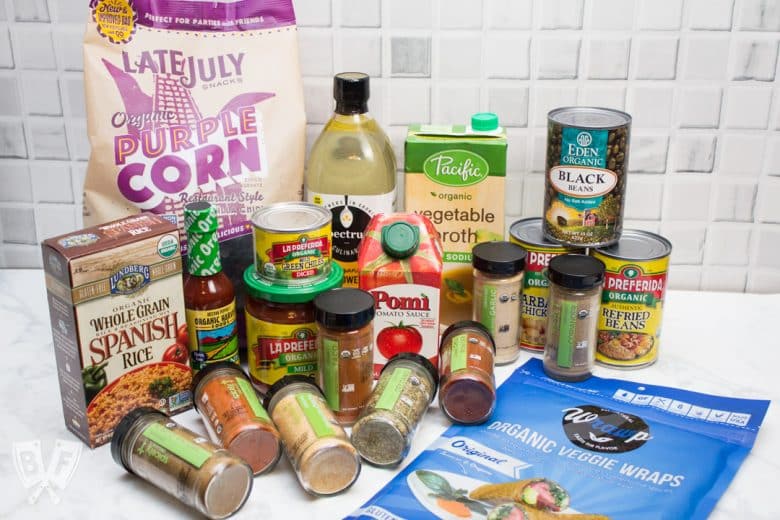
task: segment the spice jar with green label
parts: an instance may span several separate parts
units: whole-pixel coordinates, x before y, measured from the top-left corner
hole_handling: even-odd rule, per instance
[[[152,408],[143,407],[133,410],[122,419],[114,432],[111,445],[111,454],[115,461],[129,472],[145,480],[211,519],[220,519],[228,517],[240,509],[248,497],[252,487],[252,470],[245,462],[235,455],[171,420],[164,414]]]
[[[266,396],[264,404],[280,432],[286,453],[304,490],[314,495],[325,496],[339,493],[350,487],[358,477],[361,468],[360,457],[348,440],[347,435],[336,419],[327,404],[320,389],[310,377],[293,375],[284,377],[273,385]]]
[[[443,333],[439,351],[439,405],[445,415],[454,422],[464,424],[475,424],[485,422],[493,412],[496,402],[496,395],[494,369],[495,344],[488,329],[477,321],[462,321],[452,325]]]
[[[265,472],[273,468],[279,459],[282,451],[280,435],[266,411],[262,406],[249,379],[240,367],[231,362],[223,362],[208,365],[193,378],[192,387],[193,398],[196,409],[201,415],[213,441],[223,446],[250,464],[255,475]]]
[[[546,375],[554,379],[573,382],[585,380],[592,375],[595,358],[600,299],[605,272],[605,266],[603,262],[591,256],[579,254],[558,255],[549,262],[548,275],[550,283],[550,297],[548,311],[548,321],[543,364]]]
[[[383,368],[378,381],[362,414],[353,427],[351,441],[363,459],[374,465],[389,467],[398,465],[408,453],[415,432],[420,421],[434,398],[438,384],[438,374],[436,369],[428,359],[418,354],[403,352],[392,357]]]
[[[372,391],[373,381],[373,337],[374,297],[366,291],[352,288],[339,288],[324,292],[314,299],[315,316],[318,327],[317,338],[318,362],[318,381],[328,404],[339,422],[346,425],[354,423],[361,412]]]

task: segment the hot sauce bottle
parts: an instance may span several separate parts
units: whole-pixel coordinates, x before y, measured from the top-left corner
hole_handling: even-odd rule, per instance
[[[210,363],[230,361],[239,364],[235,295],[233,284],[222,269],[217,235],[218,219],[215,209],[207,202],[199,201],[184,206],[185,229],[188,241],[187,274],[184,284],[184,293],[189,342],[191,366],[195,372]]]

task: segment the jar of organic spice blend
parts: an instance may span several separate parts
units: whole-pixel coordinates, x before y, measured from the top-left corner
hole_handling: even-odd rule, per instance
[[[402,462],[410,448],[412,439],[419,423],[434,397],[438,384],[437,370],[427,358],[418,354],[403,352],[392,357],[383,368],[378,381],[362,414],[353,427],[351,439],[354,446],[365,460],[377,466],[395,466]]]
[[[196,410],[200,413],[213,441],[223,446],[249,463],[256,475],[273,468],[281,455],[281,442],[279,433],[265,410],[260,403],[249,379],[240,367],[230,362],[223,362],[209,365],[197,373],[193,380],[192,391]]]
[[[145,480],[211,519],[220,519],[228,517],[240,509],[248,497],[252,487],[252,471],[246,463],[235,455],[176,423],[162,413],[152,408],[137,408],[123,418],[115,430],[111,445],[111,453],[114,460],[129,472]]]
[[[473,319],[481,323],[490,331],[496,346],[495,363],[504,364],[515,361],[519,355],[520,324],[521,318],[521,292],[526,254],[524,249],[513,243],[502,241],[500,242],[487,242],[476,245],[472,251],[472,259],[474,282]]]
[[[605,271],[604,262],[590,256],[579,254],[565,254],[554,258],[549,262],[548,275],[550,283],[550,297],[548,311],[548,321],[543,364],[545,372],[551,378],[566,381],[582,381],[591,376],[595,358],[600,299]]]
[[[357,478],[361,468],[360,457],[348,440],[345,432],[335,419],[320,390],[310,377],[293,375],[282,378],[273,385],[266,396],[265,406],[275,423],[282,437],[286,453],[303,488],[310,493],[323,496],[337,494],[349,488]]]
[[[461,321],[452,325],[443,333],[439,350],[439,406],[448,418],[457,423],[474,424],[486,421],[494,410],[496,399],[494,368],[495,345],[488,329],[478,322],[472,321]]]
[[[340,424],[352,424],[357,419],[370,395],[373,384],[373,337],[374,297],[366,291],[352,288],[340,288],[327,291],[317,296],[314,301],[315,317],[318,326],[317,339],[318,361],[318,381],[328,403]]]

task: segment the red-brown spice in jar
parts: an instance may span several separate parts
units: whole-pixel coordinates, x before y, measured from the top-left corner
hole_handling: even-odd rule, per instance
[[[490,417],[495,407],[496,399],[494,368],[496,347],[488,329],[478,322],[472,321],[462,321],[451,325],[443,332],[439,350],[439,376],[440,380],[439,405],[446,416],[456,423],[473,424],[484,422]]]
[[[281,455],[281,441],[280,434],[261,403],[246,374],[237,366],[229,361],[208,365],[195,376],[192,385],[193,398],[196,408],[201,415],[212,440],[247,462],[255,475],[268,471],[275,466]]]

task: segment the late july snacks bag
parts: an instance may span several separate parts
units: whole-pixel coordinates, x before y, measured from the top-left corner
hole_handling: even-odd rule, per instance
[[[217,207],[220,219],[219,235],[224,269],[238,287],[242,269],[252,262],[251,216],[258,208],[278,201],[301,200],[305,136],[305,118],[298,55],[295,19],[291,0],[224,0],[207,2],[191,0],[92,0],[84,42],[85,82],[89,136],[92,148],[85,185],[85,225],[93,225],[143,211],[159,214],[182,227],[184,204],[203,199]]]

